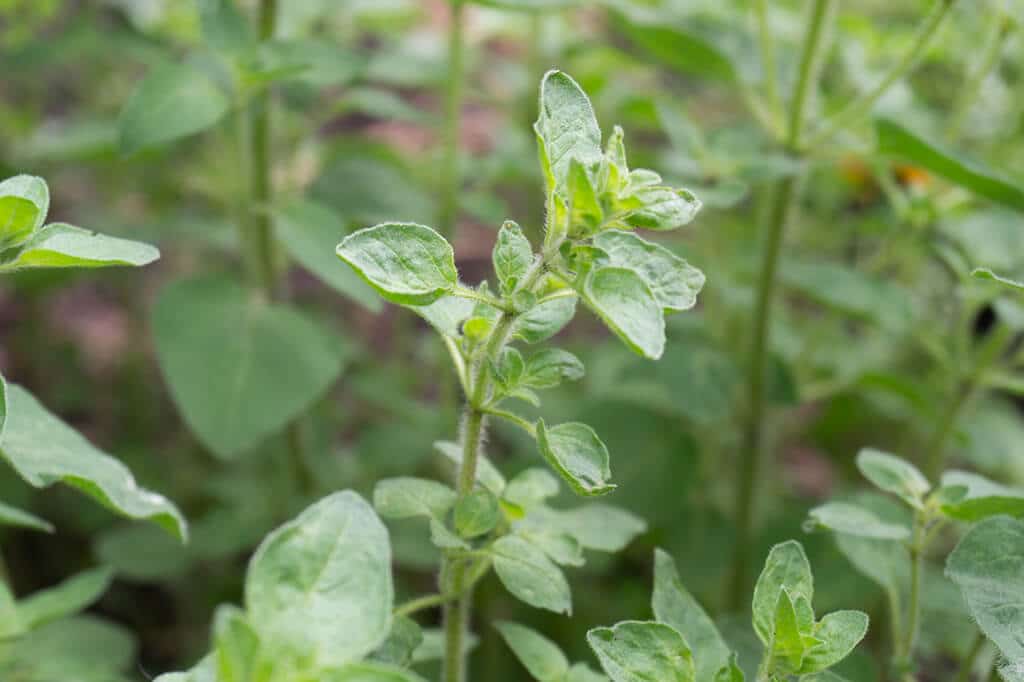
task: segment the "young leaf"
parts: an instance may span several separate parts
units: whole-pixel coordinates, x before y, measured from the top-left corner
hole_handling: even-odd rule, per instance
[[[800,669],[802,675],[826,670],[846,658],[866,635],[869,622],[867,614],[859,611],[837,611],[827,615],[815,626],[814,635],[822,643],[807,650]]]
[[[213,640],[218,682],[249,682],[253,677],[253,673],[258,661],[260,646],[258,635],[247,620],[244,612],[234,606],[222,605],[215,611],[213,629]]]
[[[370,657],[372,660],[391,665],[402,666],[408,666],[412,661],[414,652],[423,642],[424,638],[422,629],[415,621],[408,617],[398,616],[393,620],[391,629],[387,638]]]
[[[494,529],[500,519],[500,513],[497,498],[484,487],[473,491],[459,500],[456,504],[453,514],[453,522],[457,533],[464,538],[474,538],[488,533]]]
[[[226,52],[240,52],[254,45],[254,35],[246,18],[238,9],[234,0],[198,0],[200,21],[203,37],[206,43],[214,49]]]
[[[660,623],[648,622],[626,621],[609,628],[594,628],[587,633],[587,641],[598,657],[604,670],[614,682],[647,682],[654,680],[661,682],[696,682],[691,651],[683,637],[671,627]]]
[[[556,298],[541,301],[520,316],[516,321],[514,328],[514,335],[529,344],[534,344],[547,340],[563,329],[575,315],[577,297],[573,296],[561,296]]]
[[[869,538],[895,540],[907,539],[910,535],[910,529],[903,525],[885,521],[872,511],[857,505],[843,502],[828,502],[809,511],[807,520],[804,525],[805,531],[810,532],[819,529],[826,529],[834,532]]]
[[[494,566],[499,579],[512,595],[531,606],[569,615],[571,614],[571,595],[569,586],[563,573],[541,550],[522,538],[512,535],[507,535],[498,539],[492,546]]]
[[[510,622],[497,622],[495,626],[508,646],[512,649],[518,659],[534,679],[540,682],[563,682],[569,671],[569,663],[561,649],[547,638],[526,627]]]
[[[159,295],[152,318],[158,360],[176,405],[197,437],[215,454],[226,459],[249,450],[277,432],[303,412],[328,389],[341,372],[345,348],[341,341],[293,307],[256,300],[241,286],[228,278],[213,276],[172,283]],[[182,311],[187,311],[188,324],[182,324]]]
[[[122,153],[131,154],[142,149],[159,145],[206,130],[220,121],[231,107],[228,98],[200,69],[187,64],[167,64],[153,69],[138,86],[125,105],[120,118],[120,138]]]
[[[638,535],[647,530],[647,524],[643,519],[625,510],[599,503],[592,503],[577,508],[563,511],[541,507],[530,513],[537,521],[554,530],[563,531],[575,537],[584,548],[602,552],[613,553],[621,551]]]
[[[267,536],[251,559],[245,585],[245,601],[250,620],[265,646],[304,657],[323,667],[357,661],[378,647],[387,637],[390,630],[394,597],[391,572],[391,554],[387,530],[368,503],[352,491],[343,491],[324,498]]]
[[[572,158],[569,165],[567,193],[569,210],[570,237],[584,237],[598,232],[604,223],[604,212],[589,172],[585,166],[576,159]]]
[[[107,682],[128,679],[137,654],[137,645],[132,633],[121,627],[95,617],[77,616],[55,621],[34,630],[30,636],[10,641],[0,641],[0,667],[14,673],[3,676],[6,682],[12,678],[29,682],[80,682]],[[194,682],[217,682],[214,678]]]
[[[948,558],[946,566],[946,575],[957,584],[977,625],[996,646],[1010,667],[1020,665],[1024,660],[1024,641],[1020,638],[1024,629],[1024,609],[1020,597],[1024,590],[1024,522],[1006,517],[994,517],[980,522],[968,531]]]
[[[970,275],[976,279],[994,281],[1016,290],[1024,290],[1024,282],[999,275],[988,268],[980,267],[974,269]]]
[[[539,115],[535,128],[556,187],[560,191],[565,191],[568,181],[570,164],[574,160],[586,167],[596,166],[601,160],[601,133],[588,97],[576,82],[568,74],[553,69],[544,75],[540,89]]]
[[[0,252],[22,243],[34,232],[43,226],[49,207],[49,195],[47,183],[42,178],[28,175],[19,175],[0,181]]]
[[[515,476],[508,484],[504,491],[503,499],[525,510],[529,510],[548,499],[557,495],[559,491],[558,481],[548,470],[541,468],[528,468]]]
[[[36,232],[20,249],[10,261],[0,264],[0,271],[11,271],[35,268],[93,268],[115,266],[144,266],[158,259],[160,254],[157,248],[145,243],[103,235],[64,223],[53,223]]]
[[[770,643],[770,658],[774,670],[788,676],[800,670],[807,647],[807,631],[802,627],[796,607],[788,589],[783,587],[779,594],[773,618],[773,631]],[[810,619],[813,627],[813,613]]]
[[[583,291],[585,302],[630,349],[646,358],[656,360],[661,357],[665,344],[665,325],[662,309],[646,282],[633,270],[620,267],[603,267],[594,271],[586,278]]]
[[[30,513],[0,502],[0,525],[17,527],[35,530],[48,533],[54,532],[54,527],[51,523]]]
[[[881,490],[894,494],[915,509],[922,509],[923,499],[932,486],[925,477],[915,466],[903,459],[874,449],[864,449],[857,456],[857,467],[866,478]]]
[[[113,578],[112,570],[105,568],[98,568],[73,576],[55,587],[40,591],[21,601],[17,607],[20,622],[26,629],[31,630],[53,621],[78,613],[98,600],[107,590]]]
[[[553,561],[558,565],[579,567],[585,564],[583,553],[583,548],[578,539],[568,533],[533,526],[528,523],[516,525],[516,534],[538,547]]]
[[[523,276],[527,273],[533,262],[534,258],[531,244],[517,224],[511,221],[505,221],[500,230],[492,254],[492,259],[495,273],[498,278],[502,293],[507,296],[517,287]]]
[[[961,486],[967,489],[965,495],[951,502],[942,505],[943,514],[955,519],[970,522],[976,522],[991,516],[1004,515],[1019,517],[1024,516],[1024,490],[1012,488],[995,483],[980,475],[961,471],[947,471],[942,478],[942,487]]]
[[[0,443],[0,457],[7,461],[23,479],[35,488],[44,488],[60,481],[77,488],[112,510],[129,518],[151,520],[183,540],[187,537],[187,524],[178,509],[163,496],[140,487],[123,464],[101,451],[43,407],[33,396],[19,386],[11,383],[8,387],[8,418]]]
[[[772,547],[756,584],[753,599],[753,623],[755,631],[762,642],[767,645],[771,642],[775,631],[775,613],[784,587],[793,598],[801,596],[810,602],[813,595],[813,579],[810,565],[803,548],[799,542],[791,540]]]
[[[346,233],[345,223],[339,215],[326,205],[312,200],[297,200],[286,205],[275,213],[275,229],[280,241],[295,260],[311,273],[343,295],[374,313],[379,312],[382,307],[380,298],[373,289],[350,268],[339,267],[336,255],[332,254],[339,235]]]
[[[432,480],[408,477],[400,477],[380,480],[374,489],[373,504],[377,512],[384,518],[399,519],[421,516],[442,519],[456,502],[457,494],[448,486]]]
[[[606,494],[617,487],[609,482],[611,474],[607,448],[594,431],[585,424],[573,422],[558,425],[548,428],[542,419],[537,422],[537,442],[542,455],[548,463],[570,486],[578,494],[584,496],[596,496]]]
[[[700,211],[702,204],[693,193],[685,189],[676,189],[660,186],[652,186],[638,188],[628,196],[628,201],[639,205],[627,213],[621,220],[631,228],[644,229],[656,231],[666,231],[678,228],[690,223]]]
[[[678,631],[693,649],[696,680],[700,682],[712,682],[717,671],[729,665],[730,651],[714,623],[699,604],[682,584],[674,560],[665,552],[657,548],[655,555],[654,589],[652,597],[652,607],[656,619]]]
[[[717,670],[712,678],[709,678],[709,682],[745,682],[745,676],[742,669],[739,667],[737,654],[733,653],[729,657],[728,663]],[[705,678],[698,677],[698,682]]]
[[[337,255],[351,267],[387,300],[398,304],[425,305],[433,302],[456,287],[458,277],[451,245],[439,234],[431,228],[413,223],[385,223],[357,231],[344,239],[337,247]]]
[[[905,160],[943,177],[953,183],[961,186],[980,196],[1017,210],[1024,210],[1024,189],[1015,183],[984,167],[936,144],[911,131],[893,119],[881,118],[875,121],[879,152],[884,155],[896,157]]]
[[[583,377],[585,371],[582,362],[573,354],[559,348],[547,348],[539,351],[530,356],[526,362],[525,372],[521,383],[525,386],[537,389],[545,389],[554,387],[560,384],[563,380],[576,381]]]
[[[610,258],[609,266],[631,269],[643,279],[658,302],[666,311],[684,311],[693,307],[706,279],[701,272],[662,246],[648,242],[633,233],[616,230],[610,230],[597,235],[593,243],[606,252]]]

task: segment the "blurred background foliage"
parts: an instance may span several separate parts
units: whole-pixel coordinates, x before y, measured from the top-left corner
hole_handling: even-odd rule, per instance
[[[142,483],[174,499],[193,523],[193,542],[184,550],[154,527],[123,523],[67,490],[39,496],[0,470],[0,498],[44,516],[60,528],[55,537],[4,530],[4,555],[16,590],[30,592],[98,562],[114,566],[118,580],[93,611],[118,625],[101,640],[122,662],[126,681],[185,666],[206,649],[211,610],[222,601],[238,602],[247,555],[266,532],[329,490],[351,487],[369,495],[377,478],[405,474],[448,475],[430,443],[452,435],[457,420],[455,388],[440,341],[409,311],[384,307],[342,268],[318,267],[310,252],[352,230],[387,218],[437,224],[441,212],[449,6],[441,0],[308,0],[280,2],[276,42],[243,69],[207,44],[194,3],[186,0],[0,0],[0,177],[26,172],[45,176],[53,189],[52,218],[159,244],[164,258],[144,271],[17,275],[0,292],[3,372],[130,466]],[[771,330],[768,435],[770,460],[757,480],[755,557],[783,538],[798,537],[809,546],[822,610],[860,605],[878,625],[842,672],[856,682],[881,679],[871,650],[885,646],[884,595],[853,570],[830,538],[801,532],[805,511],[826,498],[860,487],[852,456],[867,444],[923,461],[938,429],[950,425],[950,461],[1010,484],[1024,484],[1024,427],[1015,397],[1024,391],[1019,347],[1011,344],[998,369],[965,386],[972,349],[1000,325],[1017,333],[1024,324],[1020,304],[966,274],[982,264],[1006,275],[1024,275],[1024,236],[1019,210],[981,197],[879,150],[869,125],[859,125],[798,161],[782,154],[744,106],[741,86],[761,79],[753,22],[742,0],[611,0],[605,3],[491,2],[466,8],[465,89],[458,137],[462,180],[455,243],[459,269],[470,282],[486,271],[496,228],[509,217],[537,238],[544,211],[532,131],[538,78],[550,66],[572,73],[594,100],[599,119],[624,126],[635,162],[697,192],[706,208],[684,234],[662,241],[709,274],[698,312],[670,319],[668,352],[657,365],[640,360],[586,319],[567,329],[561,342],[584,359],[589,375],[547,399],[552,421],[579,420],[596,425],[608,444],[618,489],[608,500],[647,519],[649,530],[623,554],[592,561],[571,575],[576,609],[572,620],[524,608],[488,579],[479,590],[478,631],[500,617],[534,625],[564,646],[573,660],[586,657],[583,633],[594,625],[648,616],[652,549],[660,545],[676,558],[686,584],[726,625],[747,620],[724,612],[724,579],[733,554],[733,513],[750,323],[760,250],[758,226],[769,182],[801,170],[808,175],[782,257],[778,303]],[[188,63],[220,88],[273,86],[273,205],[265,207],[292,260],[287,279],[291,300],[333,332],[341,377],[317,399],[303,425],[307,446],[300,462],[277,456],[286,446],[283,432],[227,457],[205,448],[179,416],[155,358],[151,310],[164,287],[194,273],[237,273],[233,217],[247,185],[230,123],[172,145],[123,154],[118,119],[143,76],[169,62]],[[960,4],[917,70],[885,96],[874,110],[999,171],[1011,183],[1024,183],[1021,11],[1016,5],[980,0]],[[843,3],[813,116],[834,111],[904,53],[930,1]],[[923,646],[933,666],[963,653],[972,632],[957,592],[938,571],[927,577]],[[434,551],[418,523],[392,526],[401,597],[432,590]],[[771,2],[783,92],[794,72],[805,2]],[[474,655],[474,679],[522,680],[523,675],[496,637],[487,636]],[[489,438],[491,456],[509,473],[537,463],[532,446],[499,423]],[[192,310],[171,309],[170,325],[189,326]],[[993,40],[1000,41],[988,69],[972,81]],[[289,78],[265,75],[295,62],[302,66]]]

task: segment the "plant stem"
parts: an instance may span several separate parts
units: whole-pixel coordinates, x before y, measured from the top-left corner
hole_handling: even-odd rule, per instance
[[[948,139],[955,140],[959,137],[964,122],[986,78],[998,64],[1007,40],[1012,32],[1013,22],[1007,14],[998,12],[993,14],[990,27],[983,41],[983,51],[974,68],[969,71],[964,86],[960,88],[946,133]]]
[[[969,682],[971,678],[971,672],[986,642],[986,638],[979,630],[966,656],[962,662],[957,676],[954,682]]]
[[[909,73],[918,63],[925,53],[956,1],[957,0],[936,0],[931,11],[919,28],[908,50],[874,88],[856,98],[822,124],[807,143],[807,147],[815,147],[858,120],[870,112],[876,102],[888,91],[890,87]]]
[[[465,559],[446,557],[442,565],[441,578],[441,592],[461,595],[456,601],[444,604],[444,631],[445,637],[443,675],[444,682],[465,682],[468,678],[467,667],[463,651],[463,643],[472,603],[472,594],[465,587],[467,563]],[[472,492],[475,484],[477,463],[481,448],[484,425],[484,413],[472,405],[467,405],[464,416],[462,443],[462,460],[457,476],[457,491],[460,498]]]
[[[911,564],[911,581],[908,608],[908,623],[902,644],[896,660],[905,682],[914,682],[914,677],[910,670],[919,630],[920,612],[920,598],[924,556],[925,550],[924,527],[924,519],[919,511],[915,516],[913,534],[910,550]]]
[[[439,223],[441,233],[450,239],[455,233],[459,211],[459,195],[461,188],[461,176],[459,160],[459,138],[463,100],[464,62],[464,48],[465,0],[450,0],[451,16],[451,24],[449,30],[449,41],[447,85],[445,95],[445,119],[442,139],[444,144],[441,172],[441,201]]]
[[[778,262],[785,231],[794,207],[800,178],[794,174],[780,179],[773,189],[770,208],[767,215],[760,273],[756,297],[749,364],[747,417],[743,432],[739,481],[736,490],[736,541],[732,575],[726,602],[732,610],[738,609],[746,592],[759,464],[762,457],[763,426],[765,409],[765,373],[769,344],[769,333]],[[835,0],[815,0],[805,35],[798,79],[790,105],[789,128],[786,134],[786,146],[791,150],[799,149],[805,115],[811,92],[817,81],[826,48],[826,37],[836,4]]]
[[[782,106],[778,91],[778,76],[775,55],[774,39],[771,29],[768,4],[767,0],[757,0],[753,3],[755,12],[758,34],[766,101],[767,105],[773,116],[779,116]]]
[[[251,247],[249,266],[254,285],[262,289],[271,299],[277,286],[276,275],[275,246],[270,216],[266,209],[271,200],[270,129],[269,111],[270,103],[269,91],[264,89],[252,96],[249,109],[250,115],[249,138],[250,160],[250,204],[247,211],[249,236]],[[258,26],[260,41],[272,39],[276,29],[277,0],[259,0]]]

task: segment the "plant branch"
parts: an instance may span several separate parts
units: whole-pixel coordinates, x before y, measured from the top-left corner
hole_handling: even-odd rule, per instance
[[[931,11],[919,28],[910,48],[879,82],[875,87],[855,99],[821,125],[807,143],[807,147],[814,147],[824,142],[868,113],[889,88],[908,74],[920,61],[952,8],[957,0],[936,0]]]
[[[483,411],[487,414],[509,421],[525,431],[533,437],[536,437],[536,429],[535,425],[524,418],[514,413],[496,408],[490,407],[486,407]]]

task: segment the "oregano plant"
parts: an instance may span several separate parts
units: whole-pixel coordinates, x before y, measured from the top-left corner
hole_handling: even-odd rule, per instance
[[[59,483],[75,488],[115,513],[131,519],[152,521],[182,541],[187,539],[187,524],[179,511],[166,497],[141,487],[123,463],[99,449],[44,407],[30,392],[0,375],[0,457],[26,483],[35,488],[46,488]],[[87,570],[57,585],[19,598],[7,580],[0,554],[0,678],[36,681],[80,674],[86,668],[109,677],[122,673],[125,661],[113,655],[94,663],[79,643],[92,640],[102,653],[104,643],[113,639],[118,650],[119,633],[104,621],[76,615],[104,595],[114,575],[106,566]],[[49,186],[40,176],[20,175],[0,181],[0,274],[47,268],[93,268],[146,265],[159,258],[159,251],[151,245],[104,235],[65,223],[46,223],[50,203]],[[56,531],[50,521],[0,501],[0,524],[48,533]]]

